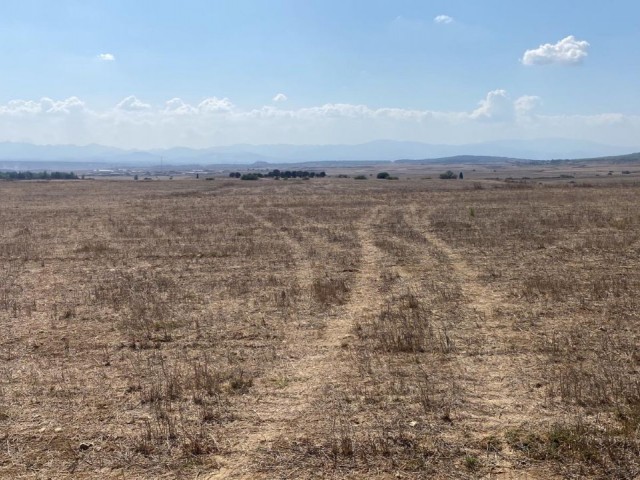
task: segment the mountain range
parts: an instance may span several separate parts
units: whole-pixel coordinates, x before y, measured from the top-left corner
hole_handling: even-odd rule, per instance
[[[36,162],[76,163],[97,165],[122,166],[179,165],[207,165],[226,164],[250,165],[257,162],[278,163],[295,163],[329,161],[383,161],[440,159],[447,157],[470,155],[488,157],[506,157],[514,159],[535,160],[586,158],[620,155],[640,151],[640,147],[635,148],[606,145],[587,141],[553,138],[549,139],[496,141],[461,145],[431,144],[408,141],[381,140],[352,145],[295,145],[287,144],[259,145],[241,144],[198,149],[183,147],[143,150],[129,150],[94,144],[81,146],[73,145],[37,145],[28,143],[0,142],[0,168],[6,169],[19,168],[22,162]]]

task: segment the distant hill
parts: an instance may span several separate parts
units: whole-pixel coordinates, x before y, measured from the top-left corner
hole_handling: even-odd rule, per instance
[[[418,142],[382,140],[354,145],[256,145],[242,144],[198,149],[178,147],[168,149],[128,150],[94,144],[82,146],[70,145],[37,145],[26,143],[0,142],[0,169],[21,169],[27,161],[38,164],[49,162],[86,168],[90,165],[126,166],[187,165],[249,165],[261,162],[269,164],[343,162],[384,162],[395,161],[406,162],[493,163],[528,160],[576,159],[604,157],[618,161],[631,161],[632,156],[626,155],[631,150],[640,150],[566,139],[540,139],[536,140],[509,140],[460,145],[429,144]]]
[[[607,156],[591,158],[587,158],[578,160],[567,160],[573,162],[577,161],[586,162],[598,162],[618,164],[633,163],[640,162],[640,152],[630,154],[611,156]]]
[[[431,163],[446,164],[498,164],[529,161],[525,159],[508,157],[490,156],[466,155],[458,155],[456,156],[418,160],[398,160],[394,163],[419,164],[427,164]]]

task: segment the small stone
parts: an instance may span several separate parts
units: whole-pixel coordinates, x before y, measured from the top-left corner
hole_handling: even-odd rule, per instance
[[[409,424],[411,427],[415,427],[416,426],[418,422],[416,421],[413,421],[409,422]]]
[[[82,451],[85,451],[91,448],[94,445],[91,443],[84,442],[79,445],[79,449]]]
[[[62,432],[62,428],[60,427],[56,427],[54,430],[55,433],[59,433]]]

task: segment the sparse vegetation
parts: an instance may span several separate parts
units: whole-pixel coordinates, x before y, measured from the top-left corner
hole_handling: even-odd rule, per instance
[[[431,180],[393,182],[297,181],[236,182],[230,178],[203,181],[5,182],[0,217],[0,437],[3,443],[0,477],[173,478],[244,475],[248,478],[482,478],[501,470],[514,477],[573,478],[634,478],[640,474],[640,372],[638,323],[640,278],[640,189],[633,176],[603,176],[583,188],[561,181],[562,169],[520,184],[523,171],[506,171],[519,181],[499,182],[475,172],[472,182],[440,182],[435,175]],[[370,171],[352,177],[368,180]]]
[[[456,174],[452,171],[451,170],[447,170],[446,172],[440,174],[439,177],[441,179],[454,179],[458,178]]]

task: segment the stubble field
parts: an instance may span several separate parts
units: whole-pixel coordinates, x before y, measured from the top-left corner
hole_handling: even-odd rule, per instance
[[[592,185],[423,180],[380,181],[329,178],[306,181],[238,180],[11,182],[0,183],[0,478],[395,478],[636,478],[640,473],[640,184],[603,181]]]

